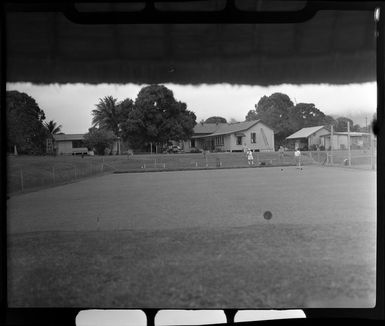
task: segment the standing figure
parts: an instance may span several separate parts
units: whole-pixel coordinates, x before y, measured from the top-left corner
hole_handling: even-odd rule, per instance
[[[247,153],[248,164],[251,165],[253,165],[254,164],[253,159],[253,155],[251,150],[248,150]]]
[[[284,148],[285,147],[281,146],[279,148],[279,157],[281,162],[283,162],[284,156]]]
[[[295,153],[294,153],[297,166],[297,168],[301,168],[302,170],[301,165],[301,153],[299,149],[300,148],[296,148]]]

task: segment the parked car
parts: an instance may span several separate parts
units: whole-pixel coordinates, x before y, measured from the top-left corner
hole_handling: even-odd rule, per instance
[[[172,145],[174,146],[171,146],[170,151],[170,153],[180,153],[182,151],[180,147],[176,145]]]

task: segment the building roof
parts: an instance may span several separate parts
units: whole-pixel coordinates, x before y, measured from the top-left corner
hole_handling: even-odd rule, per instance
[[[370,135],[369,133],[361,132],[350,132],[350,136],[353,137],[365,136],[369,136]],[[348,132],[334,132],[333,135],[348,135]],[[331,133],[326,134],[319,137],[330,137]]]
[[[292,139],[307,138],[311,135],[320,130],[323,128],[327,129],[323,126],[315,126],[313,127],[309,127],[303,128],[291,135],[285,138],[288,139]]]
[[[84,138],[84,134],[58,134],[53,136],[56,142],[57,141],[66,141],[79,140],[83,140]]]
[[[227,125],[227,123],[198,123],[194,128],[194,134],[210,134],[215,132],[219,127],[223,125]]]
[[[195,135],[191,138],[201,138],[209,136],[211,137],[229,134],[242,132],[247,130],[256,124],[262,122],[259,120],[254,120],[252,121],[248,121],[229,124],[218,124],[218,128],[211,133],[207,133],[204,135]]]

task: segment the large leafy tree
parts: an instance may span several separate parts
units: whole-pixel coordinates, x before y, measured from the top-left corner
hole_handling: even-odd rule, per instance
[[[7,132],[7,150],[12,152],[15,145],[19,153],[26,154],[41,154],[45,152],[46,140],[48,134],[47,130],[43,124],[45,117],[44,111],[40,109],[34,98],[24,93],[16,91],[6,91],[6,110]]]
[[[187,104],[176,100],[171,90],[162,85],[150,85],[141,89],[136,99],[133,107],[129,110],[126,120],[121,124],[122,128],[122,135],[125,140],[128,140],[132,147],[137,148],[147,143],[162,144],[166,143],[170,140],[185,140],[192,136],[194,127],[196,123],[196,115],[191,111],[187,110]]]
[[[253,110],[249,110],[249,111],[246,116],[245,119],[247,121],[251,121],[258,120],[258,115],[255,109]]]
[[[285,138],[289,135],[291,131],[289,119],[289,109],[293,107],[293,103],[290,99],[288,95],[281,93],[274,93],[269,96],[263,96],[255,107],[255,111],[249,111],[246,117],[247,121],[260,119],[269,126],[273,127],[275,134],[275,141],[277,145],[281,145]]]
[[[44,124],[49,134],[53,135],[57,134],[61,132],[62,125],[58,125],[56,121],[51,120],[47,123],[46,121]]]
[[[323,112],[316,108],[314,104],[310,103],[299,103],[289,109],[289,116],[290,132],[294,132],[303,128],[323,125],[334,124],[334,120],[331,116],[326,116]]]
[[[217,116],[212,116],[214,117],[210,117],[205,120],[205,123],[227,123],[227,120],[225,118]]]
[[[354,124],[352,119],[345,117],[339,117],[335,119],[334,126],[334,131],[339,132],[347,132],[347,126],[349,122],[350,124],[350,131],[354,132],[358,131],[357,132],[361,129],[359,125],[358,124]]]
[[[88,132],[84,136],[84,140],[83,140],[86,147],[91,150],[95,150],[95,153],[99,155],[104,155],[106,147],[107,148],[111,148],[116,137],[111,130],[109,130],[101,128],[91,127]]]

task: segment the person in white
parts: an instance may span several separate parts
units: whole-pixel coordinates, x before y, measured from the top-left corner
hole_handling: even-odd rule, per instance
[[[279,148],[279,157],[281,162],[283,162],[284,156],[284,148],[285,147],[281,146]]]
[[[301,168],[301,153],[299,149],[300,148],[296,148],[295,153],[294,153],[297,165],[297,168]]]
[[[254,164],[253,159],[253,155],[251,150],[248,150],[247,153],[248,164],[251,165],[253,165]]]

